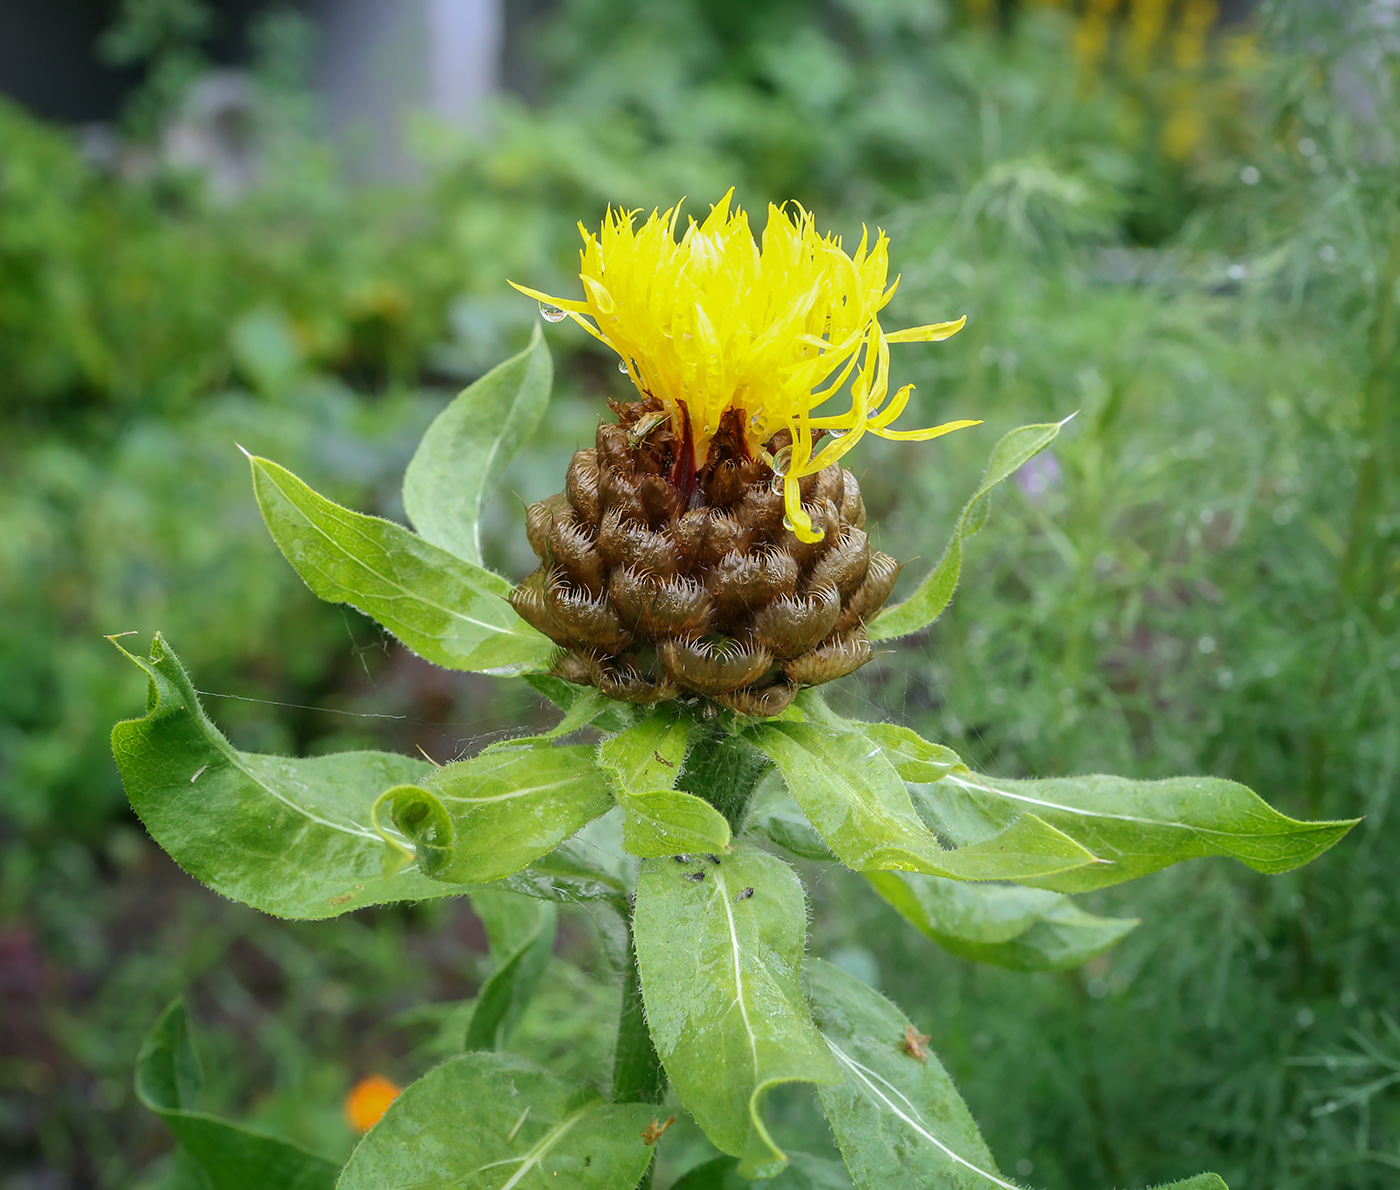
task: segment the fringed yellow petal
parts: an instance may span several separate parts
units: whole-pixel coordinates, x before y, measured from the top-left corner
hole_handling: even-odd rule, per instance
[[[891,343],[936,342],[950,338],[964,327],[968,318],[964,316],[956,320],[901,330],[886,335],[886,340]]]
[[[922,430],[898,431],[871,428],[870,432],[888,440],[897,441],[924,441],[936,438],[960,429],[982,424],[982,420],[961,420]]]
[[[807,541],[820,539],[801,503],[796,480],[843,458],[866,432],[908,441],[929,438],[973,422],[958,422],[930,431],[893,432],[886,429],[908,402],[909,386],[899,390],[889,405],[889,344],[938,341],[959,331],[966,319],[885,333],[878,318],[899,284],[889,281],[888,239],[878,228],[873,241],[865,227],[854,254],[847,254],[838,237],[818,233],[813,216],[797,203],[770,207],[761,239],[755,239],[744,211],[734,206],[732,187],[700,222],[689,217],[678,239],[680,205],[643,217],[640,211],[610,208],[597,234],[581,226],[580,276],[586,298],[571,302],[516,284],[518,291],[560,310],[618,354],[638,391],[660,402],[678,431],[688,428],[701,466],[727,412],[737,411],[751,452],[759,454],[778,431],[790,431],[794,448],[783,487],[792,531]],[[812,414],[847,387],[851,406],[844,413]],[[819,444],[813,435],[820,430],[845,432]]]

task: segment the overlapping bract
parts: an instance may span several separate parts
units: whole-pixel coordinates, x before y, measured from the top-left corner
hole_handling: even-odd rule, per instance
[[[840,460],[866,432],[893,439],[925,440],[977,422],[961,420],[921,430],[897,431],[888,428],[906,407],[913,385],[902,387],[889,399],[889,344],[947,339],[962,327],[966,318],[886,333],[877,316],[893,296],[899,279],[888,285],[888,239],[879,231],[872,247],[865,232],[853,256],[845,253],[839,237],[817,233],[813,216],[795,203],[790,210],[770,205],[761,248],[753,237],[745,211],[731,208],[732,188],[699,224],[692,219],[677,242],[678,205],[635,226],[638,212],[611,210],[596,236],[580,224],[583,241],[580,275],[586,298],[572,302],[517,285],[522,292],[559,308],[615,352],[640,392],[661,402],[678,437],[691,435],[697,464],[703,464],[726,411],[739,410],[750,450],[785,476],[786,511],[800,539],[814,541],[822,535],[803,508],[797,481]],[[849,382],[850,408],[842,413],[813,415]],[[764,447],[784,429],[791,434],[791,456],[774,460]],[[817,430],[832,434],[818,451]]]

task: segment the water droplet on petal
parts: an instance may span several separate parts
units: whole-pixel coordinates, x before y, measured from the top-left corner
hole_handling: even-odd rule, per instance
[[[791,446],[785,446],[774,454],[771,466],[775,476],[785,476],[790,466],[793,452]]]
[[[629,374],[629,366],[627,360],[619,360],[618,367],[619,372],[625,375]]]
[[[828,429],[828,435],[834,439],[839,439],[845,437],[848,431],[844,429]]]
[[[782,521],[783,526],[787,531],[795,532],[795,525],[789,516],[785,514]]]
[[[770,491],[781,496],[783,492],[785,484],[783,477],[775,475],[770,481]]]
[[[557,323],[563,320],[566,316],[566,312],[558,307],[544,305],[540,305],[540,316],[546,321],[552,323]]]

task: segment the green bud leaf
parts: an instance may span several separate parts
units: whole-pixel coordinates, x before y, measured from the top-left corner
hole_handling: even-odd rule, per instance
[[[381,822],[387,812],[399,832],[413,844],[420,871],[434,879],[459,883],[484,883],[511,875],[553,850],[577,831],[612,807],[612,800],[589,747],[531,744],[488,750],[471,759],[436,768],[417,783],[386,791],[376,811]]]
[[[404,508],[422,538],[477,566],[482,564],[479,523],[486,497],[495,490],[510,459],[536,429],[547,407],[552,383],[552,363],[548,348],[537,325],[526,349],[502,363],[464,390],[430,425],[406,471],[403,488]]]
[[[376,620],[418,655],[445,668],[503,674],[548,670],[558,648],[518,616],[507,601],[510,582],[427,541],[394,522],[348,510],[319,495],[289,471],[265,459],[250,456],[256,497],[270,532],[288,561],[317,596],[329,602],[348,603]]]
[[[1136,919],[1105,918],[1082,911],[1065,896],[1044,890],[1002,885],[968,884],[921,873],[866,873],[868,881],[883,898],[918,929],[949,952],[971,960],[1024,971],[1064,970],[1076,967],[1116,944],[1139,923]]]
[[[111,744],[131,805],[152,836],[186,871],[221,894],[274,915],[295,918],[327,918],[368,905],[451,895],[464,891],[405,867],[386,875],[384,838],[375,828],[371,808],[385,787],[415,784],[432,771],[427,760],[368,750],[299,760],[236,751],[203,710],[188,674],[161,636],[155,636],[148,661],[121,650],[150,680],[147,715],[115,725]],[[406,841],[391,832],[400,849]]]
[[[819,1087],[822,1104],[849,1172],[859,1190],[912,1190],[935,1186],[949,1190],[1019,1190],[1000,1176],[993,1158],[947,1072],[923,1044],[926,1040],[896,1006],[859,980],[830,963],[814,959],[808,973],[814,1019],[846,1077],[840,1084]]]
[[[557,1077],[518,1057],[479,1051],[451,1059],[406,1088],[356,1148],[337,1183],[337,1190],[425,1190],[430,1187],[460,1187],[466,1190],[633,1190],[645,1172],[655,1151],[642,1138],[657,1109],[643,1104],[607,1104],[591,1086]]]
[[[990,506],[990,491],[1054,441],[1066,422],[1021,426],[1005,435],[994,448],[979,486],[962,510],[951,537],[939,562],[908,599],[881,611],[868,626],[868,635],[873,642],[912,634],[936,620],[951,601],[960,576],[964,539],[976,533],[986,521]]]
[[[684,864],[668,858],[644,860],[639,879],[634,920],[635,944],[648,1023],[656,1049],[681,1100],[711,1140],[723,1151],[742,1158],[738,1171],[746,1178],[772,1177],[787,1160],[770,1135],[762,1115],[763,1098],[774,1085],[796,1081],[821,1083],[839,1080],[840,1073],[813,1026],[799,985],[807,919],[801,885],[793,871],[778,859],[739,842],[718,863],[701,855]]]
[[[642,857],[662,857],[690,851],[721,852],[730,844],[730,828],[724,816],[702,798],[673,788],[684,765],[692,721],[672,707],[657,708],[626,730],[605,740],[598,748],[598,762],[610,779],[618,803],[624,810],[624,846],[629,853]]]
[[[1022,879],[1045,877],[1095,863],[1095,854],[1059,830],[1029,812],[1007,823],[1002,831],[954,851],[945,850],[915,811],[903,781],[880,747],[850,723],[846,729],[819,722],[766,722],[752,729],[753,741],[776,762],[790,792],[840,862],[855,870],[909,870],[967,880]]]
[[[993,779],[973,773],[953,772],[936,784],[910,786],[928,823],[958,844],[986,842],[1030,812],[1076,840],[1102,859],[1097,865],[1038,878],[1007,877],[1064,892],[1088,891],[1134,879],[1185,859],[1221,855],[1234,857],[1257,871],[1274,875],[1311,861],[1338,841],[1358,820],[1302,822],[1280,814],[1242,784],[1215,778],[1185,777],[1145,782],[1104,775],[1036,780]]]
[[[196,1165],[213,1190],[247,1190],[248,1186],[268,1190],[330,1190],[336,1183],[337,1165],[290,1142],[194,1109],[202,1077],[191,1039],[184,1001],[176,1000],[164,1011],[145,1040],[137,1060],[134,1088],[142,1104],[161,1118],[179,1142],[184,1154]]]

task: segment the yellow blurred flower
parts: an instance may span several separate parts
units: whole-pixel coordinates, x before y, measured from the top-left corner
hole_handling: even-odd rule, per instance
[[[793,531],[806,542],[821,538],[801,504],[798,480],[838,461],[866,432],[895,440],[925,440],[978,422],[962,420],[920,430],[898,431],[887,428],[906,407],[913,385],[904,386],[889,399],[889,345],[943,340],[961,330],[966,318],[886,333],[877,316],[895,293],[898,279],[887,287],[888,239],[879,231],[872,247],[865,232],[853,256],[843,250],[839,237],[817,233],[812,215],[794,203],[790,209],[770,205],[761,248],[750,231],[746,213],[731,206],[732,187],[701,224],[692,219],[678,242],[675,236],[680,204],[636,226],[638,212],[610,210],[597,236],[580,225],[583,299],[569,302],[516,284],[518,290],[567,314],[616,353],[639,391],[661,402],[678,437],[689,444],[695,468],[701,466],[727,412],[738,411],[747,448],[783,475],[786,512]],[[815,413],[849,382],[849,409],[836,413]],[[791,432],[792,446],[774,458],[763,447],[782,429]],[[831,435],[817,451],[817,430]]]

